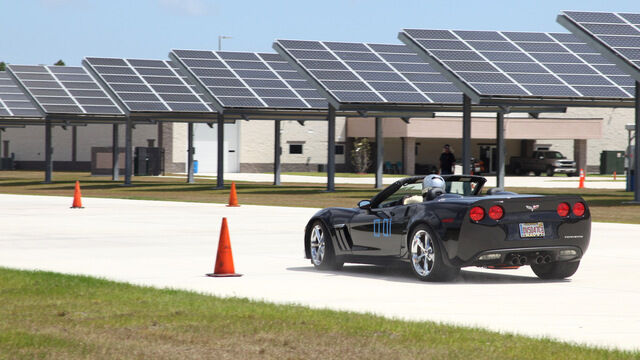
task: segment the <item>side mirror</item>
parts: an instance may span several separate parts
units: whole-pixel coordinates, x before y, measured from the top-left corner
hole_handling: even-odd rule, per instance
[[[361,209],[367,210],[371,209],[371,204],[370,200],[362,200],[358,202],[358,207]]]

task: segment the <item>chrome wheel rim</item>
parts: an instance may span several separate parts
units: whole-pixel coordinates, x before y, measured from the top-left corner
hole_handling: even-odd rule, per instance
[[[313,264],[317,266],[321,265],[323,261],[325,253],[325,242],[324,233],[321,225],[318,224],[313,227],[311,234],[310,240],[311,256]]]
[[[420,230],[415,233],[411,244],[412,264],[416,273],[422,277],[429,275],[433,269],[435,257],[435,251],[432,240],[427,231],[423,230]]]

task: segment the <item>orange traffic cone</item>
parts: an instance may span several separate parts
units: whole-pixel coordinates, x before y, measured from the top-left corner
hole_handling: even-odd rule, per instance
[[[71,209],[78,208],[83,208],[82,204],[80,186],[79,181],[76,181],[74,195],[74,197]]]
[[[214,272],[210,274],[206,274],[207,276],[216,277],[234,277],[243,276],[240,274],[236,274],[234,268],[232,252],[226,216],[222,220],[222,224],[219,241]]]
[[[582,169],[580,169],[579,178],[579,187],[577,188],[581,189],[584,188],[585,176],[584,170]]]
[[[230,194],[229,199],[228,207],[236,207],[240,206],[238,203],[237,195],[236,191],[236,187],[234,182],[232,182]]]

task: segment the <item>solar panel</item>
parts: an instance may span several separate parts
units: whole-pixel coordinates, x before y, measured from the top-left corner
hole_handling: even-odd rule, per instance
[[[102,58],[89,57],[84,59],[83,64],[99,78],[129,112],[172,112],[201,113],[214,112],[207,103],[203,101],[192,85],[186,81],[184,76],[180,74],[172,62],[163,60],[136,59]]]
[[[570,98],[603,98],[628,99],[633,97],[633,92],[628,85],[630,78],[623,74],[615,74],[603,70],[613,64],[572,34],[517,32],[484,31],[422,30],[407,29],[400,33],[399,38],[404,42],[414,48],[427,59],[433,60],[444,73],[468,93],[474,94],[478,97],[487,96]]]
[[[326,93],[340,103],[394,103],[403,104],[460,103],[462,95],[460,91],[414,52],[404,45],[288,40],[278,40],[273,44],[276,50],[294,63]]]
[[[40,65],[8,65],[8,70],[17,80],[23,89],[27,91],[46,114],[108,115],[122,115],[123,113],[120,109],[97,83],[94,78],[81,67],[44,66]]]
[[[278,54],[270,53],[263,53],[187,50],[172,50],[170,56],[192,76],[208,92],[218,105],[221,111],[225,108],[268,108],[291,109],[327,109],[327,100],[310,84],[303,78],[283,59]]]
[[[558,17],[558,21],[573,33],[586,41],[609,59],[634,77],[636,81],[640,81],[640,14],[627,13],[597,12],[563,11]]]
[[[41,118],[41,114],[26,94],[22,91],[11,77],[4,71],[0,71],[0,117],[24,117],[31,118],[36,117]]]

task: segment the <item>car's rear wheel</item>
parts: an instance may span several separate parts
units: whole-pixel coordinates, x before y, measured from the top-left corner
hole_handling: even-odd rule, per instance
[[[545,264],[532,264],[531,267],[533,271],[540,279],[544,279],[548,280],[553,279],[563,279],[572,276],[577,270],[581,261],[575,261],[573,262],[553,262]]]
[[[419,225],[413,231],[409,240],[410,258],[411,269],[417,278],[423,281],[448,281],[453,279],[458,275],[460,268],[452,267],[444,263],[440,243],[427,226],[423,225]]]
[[[311,254],[311,262],[316,268],[324,270],[338,270],[342,268],[343,262],[339,261],[336,256],[331,239],[331,236],[322,222],[316,221],[310,229],[310,233],[308,235],[310,252]]]

